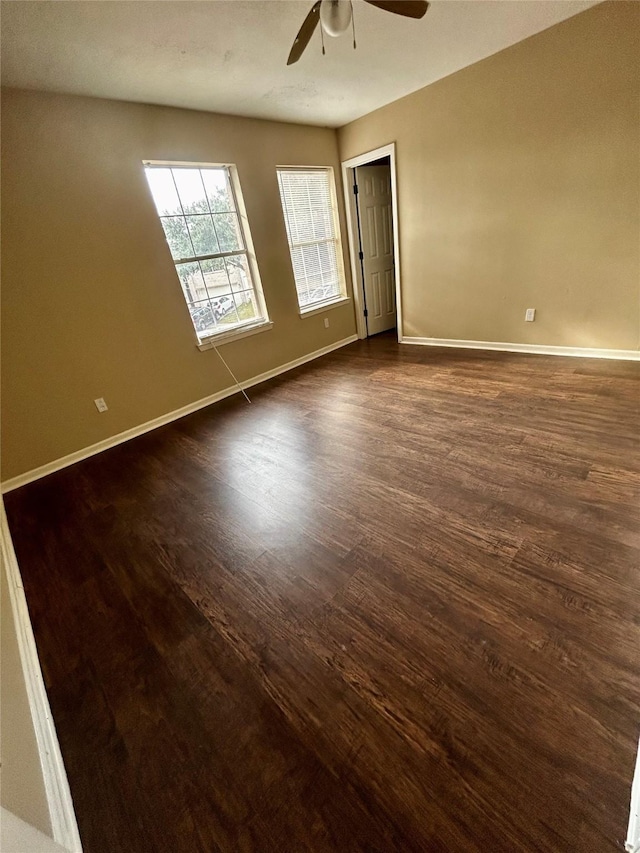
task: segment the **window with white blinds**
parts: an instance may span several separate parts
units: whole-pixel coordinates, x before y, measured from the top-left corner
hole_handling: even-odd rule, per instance
[[[342,267],[332,168],[303,169],[299,168],[278,168],[278,180],[299,305],[302,312],[345,296],[344,272]]]

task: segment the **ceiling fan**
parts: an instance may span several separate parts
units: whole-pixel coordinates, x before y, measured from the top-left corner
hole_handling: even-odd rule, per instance
[[[323,31],[332,36],[338,36],[345,32],[352,23],[353,17],[352,0],[316,0],[304,21],[295,39],[287,61],[288,66],[298,61],[308,44],[319,22]],[[419,19],[424,16],[429,6],[427,0],[364,0],[369,4],[386,11],[410,18]]]

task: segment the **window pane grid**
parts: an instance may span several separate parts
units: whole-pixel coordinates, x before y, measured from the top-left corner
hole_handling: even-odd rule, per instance
[[[152,194],[196,332],[200,338],[239,325],[263,319],[263,311],[254,286],[243,233],[238,213],[229,167],[195,167],[146,166],[145,170]]]
[[[278,180],[299,305],[303,308],[339,297],[343,292],[341,270],[339,263],[339,238],[336,232],[336,221],[329,169],[304,170],[300,169],[278,169]]]

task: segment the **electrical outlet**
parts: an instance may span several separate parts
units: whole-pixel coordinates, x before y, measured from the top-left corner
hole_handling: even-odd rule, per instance
[[[535,321],[535,317],[536,309],[532,308],[528,308],[530,309],[526,309],[525,317],[525,321],[527,322],[531,322]]]
[[[330,322],[329,324],[329,319],[330,318],[326,317],[324,319],[324,326],[325,328],[329,328]]]
[[[108,407],[104,399],[105,398],[98,398],[94,400],[94,403],[98,411],[98,412],[102,413],[108,411]]]

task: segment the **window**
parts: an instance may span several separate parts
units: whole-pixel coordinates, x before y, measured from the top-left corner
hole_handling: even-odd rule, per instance
[[[231,166],[201,167],[145,164],[145,172],[198,339],[202,342],[209,338],[243,328],[267,323],[268,319],[257,277],[257,272],[247,248],[247,237],[239,213]]]
[[[279,168],[278,180],[299,305],[301,314],[323,304],[339,300],[346,296],[336,209],[332,168]]]

